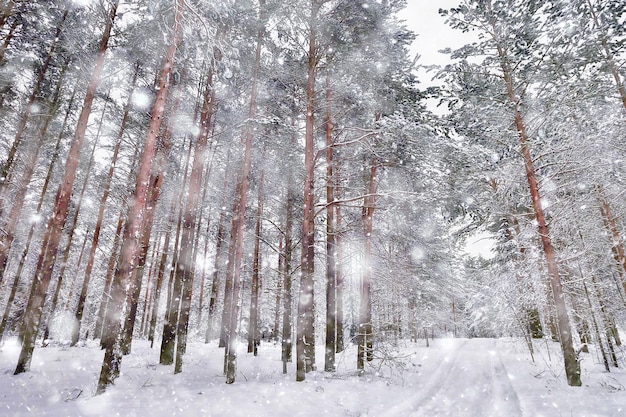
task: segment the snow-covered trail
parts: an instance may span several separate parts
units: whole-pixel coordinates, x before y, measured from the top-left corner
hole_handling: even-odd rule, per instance
[[[419,408],[410,416],[506,416],[511,417],[523,415],[518,397],[509,379],[494,339],[474,339],[466,341],[455,349],[453,355],[446,357],[435,373],[431,375],[429,383],[415,400]]]

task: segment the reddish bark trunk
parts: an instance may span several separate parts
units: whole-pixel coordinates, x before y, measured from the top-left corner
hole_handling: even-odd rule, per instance
[[[139,65],[136,64],[126,104],[114,147],[113,153],[108,172],[103,187],[103,192],[100,200],[96,224],[93,235],[83,280],[81,291],[75,312],[75,316],[77,325],[76,330],[72,335],[72,343],[74,344],[78,341],[78,337],[82,323],[83,314],[86,300],[88,287],[90,282],[91,274],[93,268],[101,230],[107,200],[109,195],[115,167],[126,126],[130,109],[132,104],[132,96],[135,86],[137,77],[139,73]]]
[[[326,261],[326,334],[325,363],[324,368],[326,372],[335,372],[336,337],[336,246],[335,239],[334,200],[333,147],[333,125],[331,117],[331,108],[332,92],[330,86],[330,77],[327,73],[326,80],[326,108],[325,125],[326,147]]]
[[[315,107],[314,98],[315,94],[316,60],[316,26],[317,14],[320,7],[316,0],[311,0],[311,11],[309,26],[307,76],[305,128],[305,169],[302,234],[301,268],[296,346],[296,381],[305,381],[306,373],[315,369],[314,293],[314,284],[313,280],[314,266],[314,167],[314,117]]]
[[[50,62],[54,55],[64,23],[69,12],[65,10],[58,25],[51,45],[45,60],[39,70],[37,76],[33,89],[18,124],[17,130],[8,154],[6,161],[0,165],[0,196],[5,195],[5,188],[9,178],[7,178],[15,160],[15,155],[20,144],[35,101],[39,95],[41,87],[48,69]],[[0,205],[0,215],[2,213]]]
[[[176,335],[178,339],[175,362],[175,373],[181,372],[183,355],[186,349],[186,342],[189,320],[195,264],[194,259],[194,234],[198,217],[198,204],[201,191],[202,175],[204,170],[205,156],[214,108],[213,67],[212,63],[206,82],[206,88],[200,118],[200,134],[195,144],[194,155],[183,219],[183,225],[180,252],[180,259],[176,272],[176,279],[181,281],[181,304]]]
[[[555,304],[559,336],[564,358],[564,362],[567,379],[570,386],[581,386],[580,371],[580,365],[574,350],[571,326],[569,320],[555,252],[551,240],[549,231],[541,201],[540,192],[532,157],[528,145],[528,136],[521,111],[519,101],[515,93],[512,70],[509,66],[507,53],[500,45],[500,40],[496,38],[497,48],[509,101],[514,107],[513,113],[515,125],[520,143],[520,152],[524,162],[525,170],[539,235],[542,245]],[[494,28],[494,33],[498,33]]]
[[[175,53],[182,26],[183,0],[177,0],[173,26],[170,41],[159,77],[159,86],[151,112],[151,118],[137,177],[134,198],[128,210],[127,224],[122,245],[121,255],[115,278],[119,285],[113,285],[114,293],[111,298],[112,306],[108,311],[108,322],[113,323],[110,330],[112,335],[120,334],[122,322],[121,314],[125,300],[128,304],[130,294],[126,292],[124,287],[131,284],[137,259],[142,231],[143,222],[142,215],[145,205],[152,163],[156,151],[157,137],[161,125],[170,84],[170,77],[173,65]],[[121,351],[113,344],[107,344],[104,359],[96,393],[101,394],[118,376],[122,358]]]
[[[99,46],[95,64],[87,90],[83,105],[66,163],[63,181],[58,190],[53,211],[46,234],[47,245],[42,248],[43,268],[40,276],[36,276],[33,282],[33,286],[20,332],[23,343],[15,374],[28,371],[40,323],[43,306],[55,261],[62,230],[66,218],[73,185],[80,158],[80,154],[93,101],[104,65],[104,59],[116,14],[117,2],[112,5],[105,25],[105,29]]]
[[[242,134],[245,145],[244,157],[240,181],[239,192],[235,199],[237,204],[237,209],[233,214],[232,227],[231,232],[234,237],[234,243],[231,238],[231,243],[234,253],[234,262],[230,264],[228,270],[232,277],[232,287],[231,308],[228,320],[228,330],[226,335],[227,339],[225,357],[226,383],[231,384],[235,382],[236,368],[236,353],[238,306],[239,298],[243,250],[243,233],[246,213],[247,195],[251,165],[252,135],[252,124],[247,123]],[[249,122],[255,118],[261,53],[261,47],[265,32],[265,16],[264,9],[266,0],[259,0],[259,19],[263,26],[258,29],[255,60],[249,106],[248,118]]]

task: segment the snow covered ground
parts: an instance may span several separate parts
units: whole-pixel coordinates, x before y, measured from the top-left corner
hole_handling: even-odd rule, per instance
[[[523,341],[512,339],[435,339],[427,348],[424,341],[400,343],[397,349],[380,349],[365,375],[357,376],[355,369],[355,349],[352,345],[345,353],[338,355],[338,371],[333,374],[318,372],[309,373],[305,382],[295,383],[293,363],[289,364],[289,375],[283,375],[280,359],[280,347],[271,343],[263,344],[256,359],[243,351],[239,354],[238,379],[234,385],[226,385],[222,375],[223,351],[214,344],[191,343],[188,347],[183,373],[174,376],[172,366],[158,365],[158,351],[142,341],[136,342],[131,355],[124,358],[121,377],[104,395],[94,396],[97,378],[103,355],[96,343],[74,348],[59,346],[35,349],[31,372],[17,376],[12,374],[20,350],[16,340],[8,340],[0,350],[0,416],[187,416],[226,416],[231,417],[278,416],[414,416],[530,416],[626,416],[626,373],[620,368],[607,374],[594,353],[582,354],[583,386],[575,389],[567,386],[557,343],[536,341],[535,363],[531,359]],[[323,365],[323,346],[316,352],[318,364]],[[619,364],[626,367],[623,356]]]

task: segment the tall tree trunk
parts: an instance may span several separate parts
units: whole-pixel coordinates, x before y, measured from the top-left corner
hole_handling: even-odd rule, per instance
[[[123,330],[120,339],[120,349],[122,354],[126,355],[130,353],[140,293],[149,246],[157,203],[164,178],[164,163],[162,163],[150,177],[150,182],[147,191],[147,195],[142,215],[141,237],[136,260],[136,264],[133,270],[129,288],[127,290],[128,313],[125,318]],[[157,154],[155,158],[160,161],[167,159],[167,155],[169,151],[169,141],[158,147]]]
[[[343,257],[342,246],[342,234],[341,230],[342,226],[341,205],[335,205],[335,231],[334,229],[335,237],[336,258],[335,262],[336,266],[335,270],[336,280],[336,312],[335,316],[336,330],[336,353],[344,351],[344,340],[343,335],[344,331],[343,320],[343,271],[341,266]],[[335,168],[333,173],[335,177],[335,193],[337,200],[341,199],[340,177],[335,156]]]
[[[55,91],[43,124],[37,136],[37,140],[35,146],[30,155],[25,156],[26,163],[15,190],[13,200],[6,224],[0,230],[0,283],[1,283],[8,263],[9,253],[14,239],[17,226],[25,200],[29,185],[33,175],[40,150],[45,141],[50,123],[56,114],[61,88],[69,60],[66,61],[59,79],[56,85]],[[40,207],[39,205],[37,212],[39,212]],[[40,197],[40,206],[42,201]]]
[[[238,208],[233,214],[231,233],[235,240],[231,239],[231,250],[234,254],[234,262],[229,265],[228,271],[232,277],[232,287],[231,308],[229,313],[226,349],[225,357],[226,383],[231,384],[235,382],[238,309],[241,273],[244,241],[243,237],[251,163],[252,135],[252,127],[250,121],[255,118],[258,92],[258,85],[262,43],[265,33],[265,0],[259,0],[259,17],[260,25],[257,35],[256,49],[248,116],[248,122],[245,126],[242,134],[245,145],[244,157],[240,182],[237,188],[239,192],[235,199]]]
[[[205,157],[214,109],[214,98],[213,73],[216,65],[212,62],[207,78],[200,119],[200,134],[195,144],[193,161],[183,219],[183,225],[180,252],[180,259],[176,272],[176,280],[181,282],[181,292],[180,296],[181,304],[176,334],[177,340],[175,364],[175,373],[182,372],[183,354],[185,354],[191,302],[195,264],[194,257],[194,234],[198,220],[198,206],[201,192],[202,176],[204,169]]]
[[[281,358],[283,365],[283,374],[287,374],[287,362],[292,362],[292,312],[293,308],[292,293],[292,267],[293,239],[293,215],[295,195],[293,184],[293,175],[288,175],[287,185],[285,229],[285,241],[283,273],[283,320],[282,331]],[[291,164],[288,169],[292,171]],[[292,138],[292,144],[296,139]]]
[[[304,198],[302,230],[301,270],[300,287],[298,301],[298,318],[296,344],[297,363],[296,381],[305,381],[306,373],[315,369],[315,344],[314,311],[314,209],[314,119],[315,106],[314,99],[315,94],[316,60],[316,23],[318,11],[320,6],[317,0],[311,0],[311,11],[309,23],[309,44],[307,68],[306,110],[305,121],[305,163]]]
[[[375,201],[374,195],[376,188],[375,178],[378,166],[378,161],[374,159],[371,166],[370,171],[368,191],[364,199],[364,204],[362,212],[362,219],[364,231],[364,262],[361,285],[361,296],[359,314],[359,328],[357,358],[357,368],[360,372],[364,372],[364,364],[366,360],[371,361],[373,357],[372,346],[372,336],[371,291],[371,277],[372,271],[371,254],[373,223],[373,216]]]
[[[255,239],[253,255],[253,265],[251,285],[251,291],[250,310],[248,336],[248,353],[253,353],[256,357],[258,354],[258,345],[260,344],[258,322],[259,324],[259,310],[260,266],[260,246],[261,224],[263,209],[263,194],[264,172],[262,167],[258,187],[257,212],[257,216],[255,228]],[[265,160],[265,153],[264,151],[261,160]]]
[[[15,31],[20,24],[22,22],[18,19],[14,19],[12,23],[8,33],[4,39],[4,41],[0,47],[0,65],[3,62],[6,51],[7,50],[9,45],[15,34]]]
[[[50,123],[56,113],[60,91],[62,85],[61,80],[59,80],[45,121],[40,131],[36,148],[33,154],[28,160],[17,189],[14,206],[12,208],[8,218],[8,222],[5,226],[3,232],[5,233],[0,244],[0,282],[1,282],[8,263],[8,254],[24,199],[32,176],[39,151],[44,142],[48,129]],[[34,235],[35,224],[32,224],[21,256],[17,271],[14,278],[10,293],[0,325],[0,343],[2,340],[7,323],[10,314],[10,310],[16,295],[19,281],[32,239]],[[47,189],[47,185],[51,176],[53,161],[51,161],[51,165],[48,171],[35,213],[40,213]],[[57,141],[57,145],[53,157],[58,153],[58,147],[70,113],[73,101],[74,95],[72,95],[68,107]],[[67,68],[65,65],[63,73],[64,75]]]
[[[167,229],[165,232],[165,236],[158,269],[153,299],[149,330],[148,335],[148,339],[151,343],[151,349],[153,346],[154,342],[157,318],[158,312],[158,308],[161,296],[163,281],[167,264],[167,260],[172,232],[171,225],[175,219],[176,211],[176,204],[175,200],[172,200],[170,206],[169,220],[166,225]]]
[[[186,187],[189,170],[189,166],[191,161],[192,140],[190,140],[187,157],[186,159],[182,184],[178,198],[180,202],[177,225],[170,273],[168,287],[168,294],[162,336],[162,340],[160,354],[160,364],[165,365],[169,365],[173,363],[175,358],[176,337],[181,301],[180,296],[182,289],[182,281],[175,278],[180,260],[179,254],[184,216],[184,202],[183,197]]]
[[[612,244],[611,249],[614,258],[617,264],[617,270],[622,286],[621,290],[626,294],[626,251],[624,248],[623,241],[614,216],[608,199],[602,186],[598,186],[596,189],[596,195],[600,205],[600,212],[605,227],[609,233],[609,236]]]
[[[132,96],[136,83],[140,67],[136,64],[131,83],[119,130],[117,135],[112,157],[99,204],[98,214],[90,248],[88,259],[79,298],[75,312],[76,326],[75,330],[72,334],[72,344],[75,344],[78,340],[87,294],[88,287],[90,282],[91,274],[93,268],[101,230],[107,200],[110,192],[110,188],[119,152],[126,126],[132,102]]]
[[[107,106],[105,103],[100,119],[98,129],[92,148],[83,183],[78,197],[74,215],[67,233],[67,241],[63,253],[61,263],[61,267],[58,278],[48,317],[48,322],[45,327],[45,335],[47,335],[50,322],[53,318],[55,312],[60,291],[64,278],[67,266],[78,221],[81,210],[83,198],[92,172],[92,168],[94,161],[95,153],[98,143]],[[68,302],[72,299],[71,294],[68,298]],[[72,341],[72,347],[78,340],[76,338],[76,342]],[[79,326],[75,326],[73,331]],[[88,237],[85,234],[85,239]]]
[[[222,209],[219,216],[217,235],[216,234],[215,263],[212,278],[208,314],[208,323],[205,336],[205,343],[208,343],[210,339],[214,336],[215,329],[217,328],[216,321],[217,302],[218,302],[220,282],[219,281],[220,274],[224,271],[225,264],[224,254],[225,250],[224,246],[225,240],[224,232],[225,226],[225,217],[224,212]],[[220,325],[220,329],[224,326]]]
[[[40,194],[40,196],[36,210],[36,215],[40,214],[52,175],[53,170],[59,155],[62,140],[69,117],[72,111],[74,101],[77,90],[78,83],[76,83],[71,96],[69,100],[68,105],[62,125],[60,129],[54,149],[49,163],[47,172]],[[10,297],[3,316],[2,324],[0,324],[0,340],[2,339],[12,304],[17,290],[16,286],[21,277],[34,235],[35,229],[37,223],[35,221],[31,226],[20,259],[14,279]],[[4,270],[7,266],[0,263],[0,275],[4,275]]]
[[[112,324],[108,330],[113,337],[119,337],[123,319],[121,315],[125,303],[130,295],[125,289],[132,282],[135,263],[139,250],[140,240],[142,233],[141,229],[144,224],[141,214],[146,202],[148,185],[153,160],[156,151],[157,139],[165,109],[175,53],[182,26],[183,0],[177,0],[175,10],[173,26],[170,36],[170,41],[162,68],[160,73],[158,87],[151,113],[151,118],[139,166],[134,195],[127,214],[128,223],[124,234],[120,259],[112,288],[111,304],[107,314],[107,321]],[[116,342],[107,344],[100,376],[96,393],[101,395],[119,374],[122,357],[121,352]]]
[[[55,51],[58,44],[61,32],[69,11],[66,9],[57,25],[56,31],[51,45],[47,55],[41,67],[39,68],[36,81],[23,112],[17,127],[17,131],[5,162],[0,165],[0,200],[4,197],[6,188],[8,181],[8,176],[15,160],[15,156],[22,139],[25,129],[36,99],[39,95],[44,79],[50,63],[55,54]],[[0,205],[0,216],[2,213],[2,205]]]
[[[280,308],[282,297],[282,287],[283,283],[281,279],[284,273],[284,250],[283,237],[282,234],[279,238],[278,263],[277,269],[278,273],[278,276],[276,284],[276,291],[274,313],[274,318],[272,330],[274,340],[277,341],[279,337],[280,315]]]
[[[325,125],[326,147],[326,264],[326,332],[325,363],[324,368],[326,372],[335,372],[336,337],[336,257],[334,207],[334,194],[333,155],[333,125],[331,115],[331,108],[332,92],[330,86],[330,77],[327,73],[326,80],[326,110]]]
[[[549,230],[541,203],[540,192],[533,161],[528,144],[528,137],[520,107],[520,102],[516,96],[512,70],[509,65],[507,53],[500,45],[500,39],[495,38],[497,49],[509,101],[513,107],[514,121],[520,143],[520,152],[523,159],[533,207],[544,254],[555,304],[559,336],[564,358],[564,362],[568,385],[573,386],[581,386],[580,367],[573,345],[572,331],[567,312],[566,304],[555,253],[551,240]],[[494,28],[494,34],[498,33]]]
[[[115,266],[118,258],[121,236],[124,224],[124,207],[122,207],[119,213],[116,229],[107,265],[105,276],[105,280],[95,325],[93,337],[101,339],[101,348],[105,348],[106,344],[104,340],[103,329],[106,312],[110,298]]]
[[[144,270],[147,257],[157,204],[166,172],[167,160],[171,144],[172,131],[169,126],[163,134],[157,146],[153,159],[153,165],[148,188],[147,187],[145,206],[142,212],[142,233],[137,255],[137,264],[133,271],[128,294],[129,312],[125,319],[124,327],[120,342],[122,354],[127,356],[130,352],[136,317]],[[182,83],[178,83],[178,87],[174,94],[176,98],[171,110],[170,120],[173,120],[178,112],[182,95]],[[184,65],[181,77],[185,77],[185,69]],[[187,165],[189,160],[188,154]]]
[[[66,163],[64,177],[56,195],[54,207],[46,234],[48,244],[39,256],[44,259],[42,273],[33,279],[33,286],[20,332],[23,343],[15,374],[28,371],[40,323],[44,303],[56,257],[63,226],[66,218],[74,181],[80,158],[80,154],[93,101],[104,65],[105,55],[117,10],[117,1],[111,7],[105,25],[105,29],[99,46],[95,64],[87,90],[78,122]]]

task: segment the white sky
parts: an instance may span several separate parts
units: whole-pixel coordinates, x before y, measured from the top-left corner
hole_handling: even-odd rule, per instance
[[[417,53],[421,56],[418,61],[418,65],[446,64],[448,62],[447,55],[439,53],[439,50],[450,47],[454,49],[460,47],[465,43],[464,36],[460,31],[454,30],[445,24],[445,18],[439,15],[438,11],[440,8],[447,9],[458,6],[462,0],[408,0],[407,8],[399,14],[400,19],[405,20],[407,27],[418,35],[411,50],[413,56]],[[423,86],[431,84],[430,80],[435,73],[425,74],[419,71],[420,81]]]

